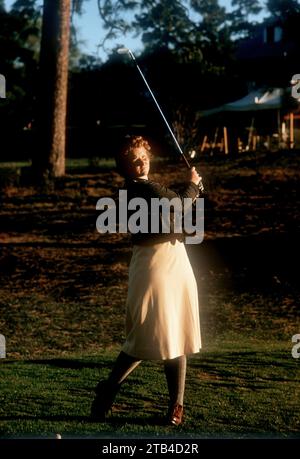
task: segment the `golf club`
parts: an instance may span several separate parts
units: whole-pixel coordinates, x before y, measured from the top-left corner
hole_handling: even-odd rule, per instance
[[[159,111],[175,143],[177,148],[184,160],[186,164],[190,170],[191,166],[181,148],[171,128],[160,107],[147,81],[143,73],[138,64],[134,55],[130,49],[124,47],[117,50],[118,54],[125,54],[129,55],[134,62],[136,67],[140,74],[143,80]],[[200,192],[204,192],[204,187],[201,180],[200,179],[199,187]]]

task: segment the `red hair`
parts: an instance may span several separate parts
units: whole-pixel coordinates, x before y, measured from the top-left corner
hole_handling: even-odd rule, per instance
[[[132,153],[134,149],[143,147],[147,153],[150,159],[151,153],[151,147],[147,140],[141,136],[137,136],[131,135],[133,136],[127,136],[123,147],[119,153],[116,157],[116,162],[119,172],[123,175],[126,170],[126,166],[127,166],[130,153]]]

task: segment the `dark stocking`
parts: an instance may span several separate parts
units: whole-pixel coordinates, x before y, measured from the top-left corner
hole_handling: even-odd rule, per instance
[[[183,402],[185,386],[186,368],[186,356],[184,355],[173,359],[169,359],[164,361],[164,368],[166,376],[168,387],[170,399],[170,405],[178,404],[183,406]]]

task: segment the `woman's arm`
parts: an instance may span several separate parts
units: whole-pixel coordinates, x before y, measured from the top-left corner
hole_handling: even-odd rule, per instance
[[[179,197],[182,201],[185,198],[192,198],[192,200],[199,196],[199,188],[198,186],[201,180],[201,178],[198,174],[194,167],[187,172],[187,182],[185,187],[181,193],[178,193],[171,189],[164,186],[157,182],[149,181],[145,182],[145,185],[148,186],[150,193],[153,197],[171,199],[175,197]]]
[[[188,182],[182,192],[178,193],[171,189],[159,183],[149,180],[144,185],[147,189],[147,194],[151,195],[151,197],[160,198],[166,198],[170,200],[177,197],[182,200],[185,198],[192,198],[192,200],[199,196],[199,189],[196,184],[192,182]]]

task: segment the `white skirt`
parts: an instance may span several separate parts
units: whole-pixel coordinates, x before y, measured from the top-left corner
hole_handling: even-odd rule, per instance
[[[139,359],[171,359],[180,356],[199,352],[201,345],[200,326],[197,285],[190,262],[183,243],[178,241],[173,245],[170,241],[150,246],[134,246],[129,269],[129,282],[126,309],[126,341],[122,349],[126,353]]]

